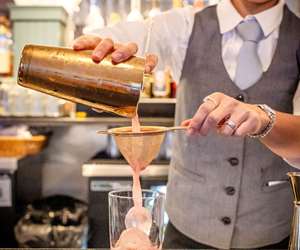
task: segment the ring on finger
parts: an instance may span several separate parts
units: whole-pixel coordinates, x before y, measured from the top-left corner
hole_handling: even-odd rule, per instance
[[[208,96],[204,98],[203,101],[203,102],[212,101],[210,102],[214,103],[215,106],[218,106],[218,102],[213,98],[209,96]]]
[[[233,131],[235,130],[237,126],[236,123],[231,120],[227,120],[224,124],[231,128]]]

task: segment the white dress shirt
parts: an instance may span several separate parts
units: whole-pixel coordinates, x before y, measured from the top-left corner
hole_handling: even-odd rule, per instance
[[[144,22],[124,22],[113,27],[94,32],[105,37],[111,37],[120,42],[135,41],[139,46],[139,54],[152,53],[156,53],[159,57],[159,69],[167,65],[171,66],[176,81],[179,82],[186,52],[189,40],[194,23],[195,9],[191,7],[185,7],[187,8],[171,10]],[[258,52],[264,72],[267,70],[271,63],[276,47],[279,34],[279,26],[282,20],[284,1],[280,0],[278,4],[272,8],[253,16],[242,17],[233,6],[230,0],[222,0],[217,6],[217,15],[219,20],[220,30],[222,37],[222,57],[226,68],[231,78],[234,79],[237,66],[237,58],[243,42],[235,29],[238,24],[245,19],[256,18],[262,29],[265,37],[259,44],[258,48]]]
[[[92,33],[104,37],[109,37],[119,42],[124,43],[131,41],[137,42],[139,48],[138,55],[144,55],[147,53],[153,53],[158,55],[159,59],[159,63],[156,69],[163,69],[167,64],[172,70],[174,79],[178,84],[180,79],[190,36],[194,25],[195,9],[190,7],[179,9],[175,9],[141,22],[123,22],[111,27],[95,31]],[[279,34],[279,28],[283,18],[284,0],[279,0],[277,5],[267,10],[255,15],[243,18],[237,11],[232,4],[230,0],[222,0],[217,6],[217,14],[222,36],[222,58],[226,69],[231,79],[234,79],[237,67],[237,62],[239,51],[242,46],[243,42],[235,29],[241,21],[254,18],[259,22],[264,34],[264,39],[259,42],[258,47],[258,53],[262,66],[264,72],[267,71],[272,61],[277,45]],[[300,86],[295,94],[294,103],[294,112],[300,115]],[[242,85],[237,87],[242,89]]]
[[[137,43],[139,47],[138,55],[143,55],[147,53],[154,53],[158,55],[159,59],[159,63],[156,69],[163,69],[167,64],[172,70],[175,81],[179,83],[188,44],[194,23],[195,9],[190,7],[179,9],[174,9],[148,20],[141,22],[122,22],[114,26],[94,31],[93,34],[99,35],[112,38],[116,41],[124,43],[129,41],[133,41]],[[279,29],[283,16],[283,8],[285,4],[284,0],[280,0],[277,5],[267,10],[252,16],[242,17],[234,7],[230,0],[221,0],[217,7],[217,14],[222,36],[222,56],[225,67],[231,79],[234,79],[237,67],[237,62],[239,51],[242,46],[243,42],[235,29],[240,22],[247,19],[256,18],[262,29],[265,37],[258,45],[258,53],[264,72],[267,71],[272,61],[274,53],[276,49],[279,35]],[[300,87],[295,95],[294,106],[295,113],[300,113]],[[242,85],[237,87],[243,89]]]
[[[236,71],[239,52],[243,44],[243,40],[237,33],[235,28],[244,20],[252,19],[256,19],[261,27],[265,38],[258,43],[258,53],[263,69],[263,73],[267,71],[271,63],[276,48],[279,35],[279,29],[283,16],[283,11],[284,3],[282,0],[274,7],[253,16],[246,16],[244,19],[238,12],[232,4],[230,0],[222,0],[217,7],[217,13],[219,21],[220,29],[222,36],[222,56],[226,69],[233,81]],[[242,89],[242,86],[237,86]]]

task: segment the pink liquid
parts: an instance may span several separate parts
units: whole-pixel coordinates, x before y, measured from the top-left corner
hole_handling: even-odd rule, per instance
[[[123,231],[116,245],[112,250],[158,250],[158,248],[153,246],[149,238],[146,233],[139,229],[134,227],[135,228],[129,228]],[[142,210],[142,193],[141,185],[140,180],[140,166],[136,163],[132,164],[133,178],[133,183],[132,192],[135,212]],[[132,120],[132,132],[136,133],[140,132],[140,124],[137,113],[136,115]]]
[[[135,162],[135,166],[131,166],[133,171],[133,186],[132,190],[134,205],[136,207],[141,207],[142,205],[142,193],[140,181],[140,167],[137,162],[136,164]],[[139,133],[141,130],[138,114],[136,114],[135,117],[132,118],[132,132],[137,133]]]
[[[150,240],[147,235],[143,232],[136,228],[130,228],[123,231],[119,239],[114,248],[110,248],[113,250],[157,250],[160,249],[154,246],[153,246]]]
[[[141,128],[139,120],[138,114],[136,114],[135,117],[132,118],[132,132],[137,133],[139,133],[141,130]]]

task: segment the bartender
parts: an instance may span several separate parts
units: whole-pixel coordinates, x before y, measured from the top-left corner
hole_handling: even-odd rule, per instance
[[[272,113],[271,107],[277,110],[289,113],[293,110],[292,100],[298,85],[300,71],[296,59],[296,53],[300,40],[300,21],[285,5],[284,0],[223,0],[216,6],[212,6],[196,13],[192,8],[176,9],[143,22],[124,22],[112,27],[97,31],[93,34],[78,38],[74,44],[74,50],[93,49],[92,59],[99,63],[105,55],[113,51],[112,60],[116,63],[122,62],[137,52],[139,47],[139,54],[147,55],[146,71],[151,71],[155,65],[158,57],[158,68],[167,65],[171,67],[175,78],[179,84],[175,119],[177,125],[194,116],[204,100],[209,105],[219,105],[210,98],[204,98],[215,92],[222,92],[243,102],[264,104],[260,109],[271,121]],[[283,179],[290,169],[287,163],[263,146],[257,139],[265,134],[267,127],[253,130],[252,138],[231,137],[227,138],[213,134],[203,137],[195,135],[189,136],[183,133],[174,133],[173,154],[170,168],[167,195],[167,210],[170,220],[166,230],[164,248],[207,249],[211,248],[280,249],[287,249],[292,209],[292,198],[288,184],[272,187],[266,185],[267,181]],[[220,123],[223,129],[235,130],[237,126],[236,120],[244,117],[230,117],[230,111],[226,120]],[[204,123],[216,122],[208,116]],[[200,128],[195,123],[194,131]]]

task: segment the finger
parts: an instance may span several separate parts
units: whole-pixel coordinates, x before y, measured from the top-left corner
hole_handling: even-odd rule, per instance
[[[134,43],[129,43],[126,45],[120,46],[120,47],[116,49],[112,55],[112,58],[113,62],[118,63],[122,62],[128,59],[133,56],[133,55],[137,53],[138,49],[138,46]]]
[[[214,103],[212,102],[206,102],[201,105],[200,106],[198,110],[194,116],[191,120],[189,125],[188,134],[193,134],[197,131],[200,131],[201,128],[203,123],[208,115],[216,108]]]
[[[103,58],[113,50],[114,46],[114,44],[112,40],[108,38],[106,38],[101,41],[94,50],[92,55],[92,59],[96,62],[100,62]]]
[[[256,126],[257,126],[255,119],[251,118],[249,119],[248,119],[240,125],[237,129],[234,134],[236,136],[241,136],[239,137],[247,136],[249,134],[254,134],[256,130]]]
[[[187,119],[189,120],[184,120],[181,124],[181,126],[187,127],[187,125],[188,127],[191,121],[191,119]]]
[[[218,128],[218,124],[219,124],[224,121],[229,117],[231,110],[226,107],[227,106],[220,105],[212,111],[206,118],[199,132],[203,135],[207,135],[211,130],[214,130]]]
[[[158,57],[156,55],[152,54],[148,54],[147,56],[146,54],[145,72],[146,73],[151,73],[151,72],[155,67],[156,66],[158,61]]]
[[[224,98],[229,98],[229,97],[224,95],[223,93],[217,92],[213,92],[213,93],[205,97],[204,99],[205,103],[206,101],[210,101],[216,104],[217,104],[216,106],[221,103],[222,102]]]
[[[208,103],[212,103],[217,106],[216,107],[205,119],[199,131],[198,132],[202,135],[207,135],[211,130],[220,129],[221,126],[222,128],[222,124],[226,122],[232,112],[236,107],[238,105],[238,101],[230,97],[218,92],[216,92],[203,99]]]
[[[236,131],[243,123],[244,122],[248,119],[249,115],[249,113],[248,112],[236,111],[230,116],[229,120],[234,124],[235,124],[236,128],[234,129],[227,124],[225,123],[219,131],[219,133],[220,133],[225,136],[230,136],[234,135]]]
[[[76,50],[92,50],[101,42],[101,38],[96,36],[86,35],[84,36],[82,36],[76,39],[73,44],[73,49]]]

